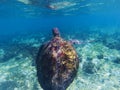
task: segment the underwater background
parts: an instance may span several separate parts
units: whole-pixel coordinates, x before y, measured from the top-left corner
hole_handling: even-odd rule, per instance
[[[76,77],[67,90],[120,90],[120,4],[120,0],[0,0],[0,90],[44,90],[40,86],[37,80],[36,72],[35,63],[36,56],[40,46],[41,45],[52,38],[52,34],[51,29],[54,27],[58,27],[61,33],[61,37],[68,41],[71,40],[77,40],[84,43],[73,45],[78,54],[80,62],[78,72]]]

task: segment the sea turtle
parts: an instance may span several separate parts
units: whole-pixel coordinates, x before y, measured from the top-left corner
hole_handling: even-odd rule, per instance
[[[44,90],[66,90],[66,89],[74,79],[74,78],[76,75],[78,69],[79,63],[78,57],[76,52],[74,48],[72,46],[70,42],[68,42],[61,38],[58,28],[53,28],[53,35],[54,37],[48,42],[42,45],[39,50],[36,61],[36,65],[37,73],[38,80],[41,86]]]

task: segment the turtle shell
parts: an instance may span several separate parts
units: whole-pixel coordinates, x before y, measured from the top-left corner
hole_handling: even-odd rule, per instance
[[[74,79],[74,78],[76,75],[79,64],[79,62],[77,54],[75,50],[72,46],[71,43],[68,42],[62,39],[61,37],[57,36],[55,37],[50,41],[44,44],[40,47],[36,61],[37,69],[37,74],[38,80],[41,86],[44,90],[66,90],[66,89]]]

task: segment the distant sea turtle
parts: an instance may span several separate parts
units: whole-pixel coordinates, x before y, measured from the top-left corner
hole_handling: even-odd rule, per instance
[[[48,42],[44,44],[40,47],[36,61],[37,74],[38,80],[41,86],[44,90],[66,90],[66,88],[71,84],[73,80],[76,75],[78,69],[79,63],[78,57],[76,52],[72,46],[71,43],[66,41],[61,38],[58,28],[53,28],[53,33],[54,37]]]

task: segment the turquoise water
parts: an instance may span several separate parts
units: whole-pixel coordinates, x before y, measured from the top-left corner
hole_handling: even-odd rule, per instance
[[[37,80],[36,73],[35,64],[35,60],[39,47],[45,42],[49,40],[52,36],[51,29],[54,27],[58,27],[60,30],[62,38],[68,41],[72,39],[81,41],[86,43],[75,45],[73,45],[79,56],[80,61],[79,65],[79,69],[76,77],[67,90],[120,90],[120,31],[120,12],[119,0],[8,0],[1,0],[0,3],[0,90],[42,90]]]

